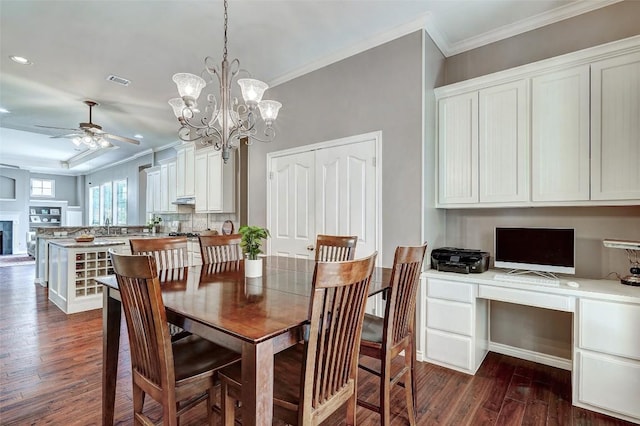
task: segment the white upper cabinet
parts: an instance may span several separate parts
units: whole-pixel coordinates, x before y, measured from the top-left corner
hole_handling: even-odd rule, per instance
[[[160,183],[160,167],[153,167],[146,169],[147,176],[146,197],[146,210],[148,214],[160,212],[161,210]]]
[[[438,103],[437,206],[446,208],[618,205],[640,205],[640,54],[640,35],[618,41],[434,89]]]
[[[227,164],[223,163],[221,152],[211,148],[199,149],[195,156],[195,175],[199,177],[195,184],[195,211],[200,212],[227,213],[235,211],[235,151],[231,151],[229,160]]]
[[[177,184],[176,189],[176,197],[179,198],[195,196],[195,145],[192,143],[187,143],[174,148],[177,150],[176,161],[176,180]]]
[[[466,204],[478,202],[478,94],[476,91],[442,99],[438,102],[439,114],[438,122],[439,130],[438,156],[439,170],[439,186],[438,190],[439,202],[445,204]]]
[[[611,200],[640,199],[640,53],[635,53],[593,63],[591,69],[591,197],[595,200]]]
[[[532,201],[578,201],[589,200],[589,67],[585,65],[539,76],[532,78]]]
[[[528,79],[479,90],[479,202],[525,202],[529,200],[529,166],[530,162],[529,149],[529,112]]]

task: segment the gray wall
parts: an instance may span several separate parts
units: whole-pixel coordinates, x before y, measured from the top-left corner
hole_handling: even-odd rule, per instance
[[[452,83],[568,53],[640,34],[640,0],[627,0],[588,13],[531,31],[447,58],[446,63],[446,84]]]
[[[276,140],[269,144],[254,143],[249,149],[248,174],[248,221],[255,225],[266,225],[266,153],[381,130],[382,134],[382,265],[391,265],[396,245],[421,243],[422,205],[422,103],[423,94],[422,57],[422,32],[418,31],[292,80],[269,90],[267,98],[279,100],[283,105],[276,125],[278,133]]]
[[[146,183],[141,184],[139,180],[139,168],[143,166],[150,165],[152,161],[152,155],[148,154],[118,165],[92,173],[85,175],[85,198],[88,203],[89,197],[89,188],[107,182],[116,180],[127,179],[127,217],[128,225],[144,225],[144,220],[141,221],[141,216],[140,212],[144,211],[144,206],[139,206],[140,198],[144,198],[140,191],[146,191]],[[88,223],[88,208],[83,213],[85,223]]]
[[[68,205],[75,206],[81,205],[79,202],[77,190],[77,183],[78,179],[76,176],[56,175],[35,173],[31,173],[29,178],[50,179],[55,180],[55,196],[52,200],[68,201]],[[32,197],[32,199],[46,200],[50,200],[53,198],[47,197]]]
[[[621,250],[607,249],[602,246],[602,238],[619,238],[640,240],[640,206],[627,207],[588,207],[448,210],[446,220],[446,245],[483,249],[493,252],[493,228],[498,225],[545,226],[566,226],[575,228],[577,241],[576,258],[578,277],[601,278],[612,272],[627,274],[629,268],[625,253]],[[457,55],[446,60],[446,84],[452,83],[520,65],[640,34],[640,1],[626,1]],[[496,342],[512,345],[532,350],[545,350],[553,355],[566,356],[571,340],[570,328],[571,316],[554,314],[542,309],[532,309],[521,306],[491,303],[491,339]]]
[[[0,200],[0,216],[9,215],[18,217],[18,223],[14,225],[14,247],[16,247],[15,253],[26,253],[26,234],[29,229],[29,225],[28,208],[30,196],[30,174],[28,170],[0,167],[0,176],[15,180],[15,201],[7,200]],[[16,246],[15,241],[19,244]]]

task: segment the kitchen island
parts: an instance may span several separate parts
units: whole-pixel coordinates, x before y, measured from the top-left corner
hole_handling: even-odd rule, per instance
[[[102,286],[96,283],[95,277],[113,274],[111,263],[108,253],[109,248],[119,251],[126,247],[126,239],[98,238],[91,242],[77,242],[73,239],[53,239],[49,241],[48,272],[49,299],[64,312],[68,314],[101,308],[103,303]]]

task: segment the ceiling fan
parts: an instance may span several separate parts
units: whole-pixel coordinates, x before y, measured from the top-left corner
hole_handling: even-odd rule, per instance
[[[61,130],[70,130],[75,133],[61,135],[51,136],[51,138],[66,138],[71,139],[74,144],[79,147],[82,144],[86,145],[89,149],[108,148],[113,146],[107,139],[139,145],[139,141],[135,139],[108,133],[102,130],[102,127],[92,122],[92,107],[99,105],[97,102],[87,100],[83,102],[89,107],[89,122],[85,123],[79,123],[79,128],[65,128],[48,126],[36,125],[36,127]]]

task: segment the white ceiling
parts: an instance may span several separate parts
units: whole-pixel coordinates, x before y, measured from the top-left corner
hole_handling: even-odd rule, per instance
[[[63,174],[81,174],[176,142],[178,124],[166,101],[178,94],[170,77],[177,72],[200,73],[206,55],[220,63],[222,51],[223,3],[219,0],[0,0],[0,106],[11,113],[0,113],[0,162],[36,171]],[[229,0],[229,57],[240,59],[241,65],[256,77],[274,85],[424,27],[447,57],[458,53],[619,1],[614,0]],[[82,103],[87,98],[101,103],[93,111],[93,122],[101,125],[107,132],[129,137],[139,134],[145,136],[139,147],[124,143],[94,158],[76,150],[70,140],[48,138],[67,132],[37,128],[33,125],[73,128],[88,120],[88,108]],[[111,74],[132,80],[127,88],[105,80]],[[34,64],[23,66],[9,60],[12,54],[31,59]],[[285,104],[280,114],[287,114]]]

